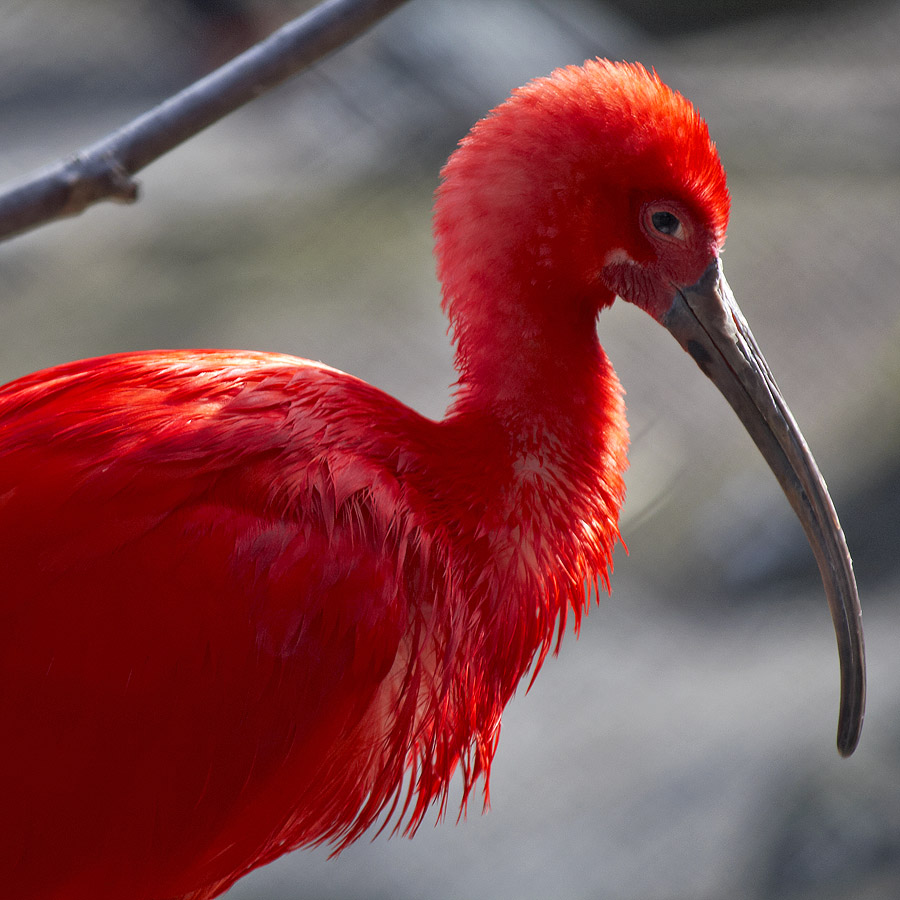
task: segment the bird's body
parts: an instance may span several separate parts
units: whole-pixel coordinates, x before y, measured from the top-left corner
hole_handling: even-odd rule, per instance
[[[702,122],[687,102],[642,69],[597,62],[531,84],[476,128],[446,167],[435,219],[439,268],[457,347],[459,383],[447,417],[433,422],[350,375],[293,357],[227,351],[175,351],[126,354],[64,365],[0,387],[0,717],[6,731],[0,749],[0,886],[16,900],[198,900],[215,897],[246,872],[296,846],[327,842],[343,847],[376,822],[414,828],[434,799],[444,805],[452,773],[462,768],[465,793],[490,769],[503,708],[520,682],[560,641],[569,611],[577,623],[589,602],[585,585],[607,581],[621,503],[627,436],[620,387],[594,332],[597,313],[620,293],[662,321],[671,285],[693,285],[716,259],[728,214],[724,175]],[[629,211],[660,235],[622,229],[614,220]]]
[[[50,897],[57,882],[80,886],[72,896],[106,900],[189,896],[192,884],[224,886],[251,866],[299,842],[353,839],[395,800],[418,822],[432,799],[443,794],[461,756],[469,781],[489,766],[502,708],[536,655],[545,654],[568,604],[579,616],[585,603],[584,581],[605,572],[615,532],[610,515],[621,501],[624,455],[620,403],[579,432],[587,439],[578,465],[562,456],[532,457],[485,417],[462,411],[438,423],[424,418],[354,377],[302,360],[265,354],[175,352],[125,355],[67,365],[0,390],[0,493],[5,499],[0,535],[7,577],[0,661],[0,721],[28,721],[5,741],[0,869],[16,898]],[[48,865],[46,846],[28,842],[51,822],[58,842]],[[168,880],[182,847],[194,857],[186,871]],[[600,480],[597,448],[618,466]],[[412,756],[415,784],[409,801],[403,773]],[[583,533],[590,520],[606,524],[603,533]]]

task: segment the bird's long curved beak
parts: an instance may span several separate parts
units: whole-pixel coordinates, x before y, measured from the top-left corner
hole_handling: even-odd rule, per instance
[[[677,288],[672,305],[661,321],[731,404],[774,473],[805,530],[820,569],[836,633],[841,671],[841,693],[837,745],[842,756],[849,756],[857,746],[863,722],[865,702],[865,662],[861,610],[850,556],[836,513],[824,481],[802,435],[727,284],[720,260],[714,261],[695,285]]]

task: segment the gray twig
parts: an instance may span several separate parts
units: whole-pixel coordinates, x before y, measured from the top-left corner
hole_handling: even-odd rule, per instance
[[[137,200],[138,187],[132,176],[159,157],[239,107],[291,77],[335,49],[353,39],[407,0],[327,0],[288,24],[242,54],[98,142],[0,192],[0,241],[58,218],[77,215],[99,200],[130,202]]]

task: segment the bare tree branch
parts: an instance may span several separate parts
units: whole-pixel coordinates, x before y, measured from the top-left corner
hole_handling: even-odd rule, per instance
[[[131,203],[138,197],[138,186],[131,176],[182,142],[354,38],[407,0],[327,0],[242,54],[102,140],[83,149],[73,157],[53,165],[0,193],[0,241],[57,218],[77,215],[91,205],[105,199]]]

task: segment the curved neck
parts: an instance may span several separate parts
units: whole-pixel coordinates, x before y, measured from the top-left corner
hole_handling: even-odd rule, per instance
[[[456,365],[459,375],[452,414],[474,411],[489,413],[523,441],[540,440],[540,434],[590,430],[603,405],[611,400],[602,384],[609,368],[595,332],[596,304],[584,297],[556,296],[511,285],[506,291],[484,289],[478,298],[467,298],[465,314],[456,316],[453,324],[457,346]]]

